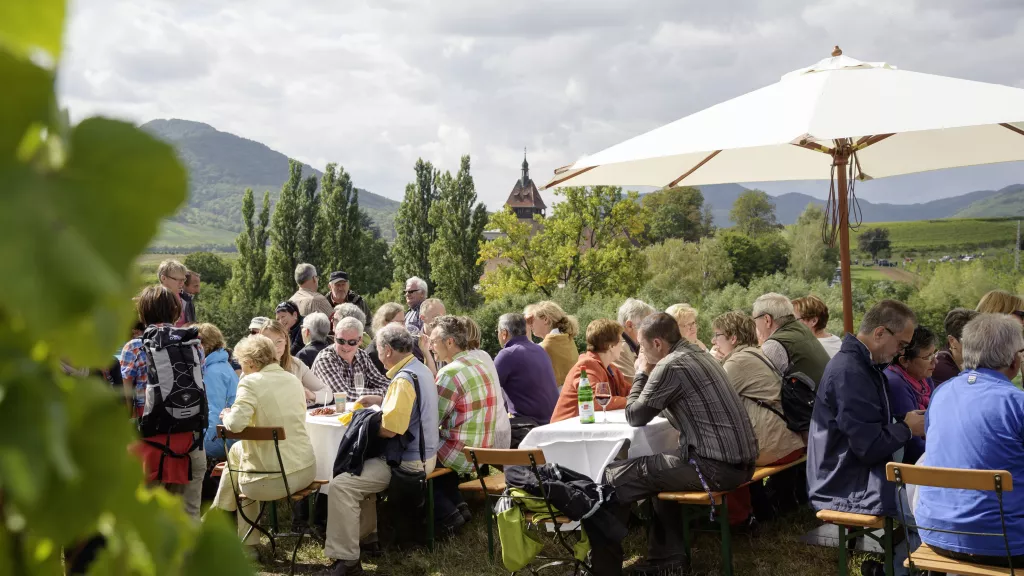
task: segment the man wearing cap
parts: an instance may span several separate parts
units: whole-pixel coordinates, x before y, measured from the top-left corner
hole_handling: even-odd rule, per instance
[[[349,275],[344,271],[335,271],[330,274],[329,281],[330,291],[327,296],[332,308],[344,303],[351,303],[359,307],[367,319],[372,318],[369,308],[362,297],[358,294],[350,289]]]
[[[318,292],[318,276],[316,268],[308,263],[299,263],[295,269],[294,278],[299,289],[288,299],[297,305],[299,313],[303,317],[313,312],[322,312],[329,316],[333,313],[333,308],[325,296]]]
[[[252,319],[249,326],[249,331],[250,335],[259,334],[262,329],[269,321],[268,317],[259,316]]]

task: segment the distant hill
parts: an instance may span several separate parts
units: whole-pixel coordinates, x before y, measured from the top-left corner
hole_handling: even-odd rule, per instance
[[[991,190],[977,191],[949,198],[914,204],[901,204],[873,203],[862,199],[858,200],[864,222],[890,222],[928,220],[957,217],[990,218],[1024,215],[1024,185],[1018,184],[995,191]],[[716,225],[722,227],[732,226],[729,213],[735,200],[748,189],[735,183],[700,187],[704,194],[705,202],[711,205]],[[776,207],[776,217],[780,224],[793,224],[810,203],[825,206],[823,200],[802,193],[787,193],[771,197]]]
[[[171,220],[179,225],[164,228],[164,232],[156,242],[157,246],[187,246],[207,244],[219,244],[229,235],[232,239],[241,229],[241,200],[246,188],[252,188],[256,194],[257,211],[264,192],[270,190],[272,202],[276,202],[281,187],[288,177],[288,157],[258,142],[220,131],[206,124],[178,119],[161,119],[148,122],[141,128],[174,146],[189,172],[190,186],[188,204]],[[386,238],[394,237],[394,218],[399,202],[359,189],[359,206],[369,214]],[[323,173],[304,164],[303,175],[315,174],[319,180]]]

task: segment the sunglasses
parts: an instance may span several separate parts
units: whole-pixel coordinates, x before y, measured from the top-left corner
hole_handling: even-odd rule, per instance
[[[416,293],[420,291],[419,289],[414,289],[412,290],[406,290],[403,292],[407,295]]]
[[[349,346],[356,346],[360,344],[361,340],[357,338],[348,340],[340,339],[336,339],[337,344],[345,344]]]

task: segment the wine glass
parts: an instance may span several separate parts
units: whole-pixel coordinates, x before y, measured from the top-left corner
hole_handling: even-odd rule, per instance
[[[612,396],[609,382],[597,382],[594,386],[594,399],[602,408],[604,418],[602,422],[607,423],[607,406],[610,402]]]

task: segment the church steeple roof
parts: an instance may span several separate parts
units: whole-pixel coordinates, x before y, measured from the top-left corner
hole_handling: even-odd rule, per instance
[[[537,210],[539,212],[546,209],[546,205],[537,188],[529,175],[529,166],[524,148],[524,159],[522,165],[522,170],[521,177],[515,184],[507,200],[506,205],[515,208],[529,208]]]

